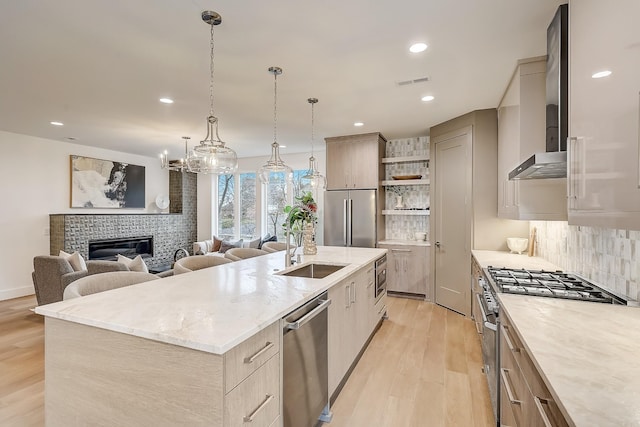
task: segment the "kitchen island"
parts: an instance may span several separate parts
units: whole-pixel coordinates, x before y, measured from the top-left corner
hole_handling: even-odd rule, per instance
[[[581,427],[624,426],[640,426],[640,312],[640,308],[608,304],[531,296],[497,293],[501,314],[514,327],[515,337],[523,346],[563,415],[568,425]],[[558,270],[556,266],[540,258],[509,254],[502,252],[475,250],[473,256],[483,269],[489,266],[499,267]]]
[[[280,252],[39,307],[35,311],[45,316],[45,416],[48,426],[66,425],[243,425],[243,418],[252,418],[252,425],[280,425],[281,373],[282,358],[279,351],[282,334],[281,318],[303,304],[333,287],[370,268],[386,250],[362,248],[319,247],[317,256],[302,256],[302,265],[312,262],[343,265],[340,270],[322,279],[312,279],[282,275],[284,267],[284,253]]]

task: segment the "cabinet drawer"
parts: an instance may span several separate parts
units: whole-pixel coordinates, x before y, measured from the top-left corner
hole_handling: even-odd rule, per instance
[[[254,372],[229,393],[225,396],[224,415],[224,426],[239,427],[250,425],[257,426],[269,426],[277,419],[280,414],[279,370],[280,366],[279,354],[269,359],[264,365]]]
[[[257,369],[275,354],[279,352],[281,332],[279,322],[275,322],[274,324],[257,333],[253,336],[230,350],[224,355],[225,361],[225,393],[228,393],[249,375]]]

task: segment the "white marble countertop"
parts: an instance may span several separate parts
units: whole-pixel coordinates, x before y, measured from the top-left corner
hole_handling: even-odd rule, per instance
[[[571,425],[582,427],[623,426],[640,426],[640,308],[570,300],[508,294],[497,294],[501,308],[514,325],[519,335],[555,399]],[[554,265],[538,258],[491,251],[473,251],[473,255],[483,267],[490,265],[514,268],[534,268],[557,269]]]
[[[385,253],[386,249],[331,247],[319,247],[317,256],[301,255],[302,263],[288,269],[293,269],[313,261],[323,263],[339,264],[346,266],[323,279],[309,279],[273,274],[278,270],[284,270],[284,252],[279,252],[117,289],[37,307],[36,313],[47,316],[217,354],[222,354],[350,275],[372,262]]]

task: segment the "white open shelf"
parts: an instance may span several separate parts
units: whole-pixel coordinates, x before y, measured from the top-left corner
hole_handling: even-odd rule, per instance
[[[394,215],[415,216],[429,216],[430,214],[430,210],[415,210],[397,209],[393,209],[391,210],[382,210],[382,214],[385,215]]]
[[[383,186],[388,186],[409,185],[429,185],[431,180],[427,179],[411,179],[409,180],[385,180],[381,182],[382,187]]]
[[[388,163],[394,163],[411,162],[430,161],[430,157],[427,153],[427,155],[412,156],[400,157],[390,157],[382,158],[382,162],[383,164]]]

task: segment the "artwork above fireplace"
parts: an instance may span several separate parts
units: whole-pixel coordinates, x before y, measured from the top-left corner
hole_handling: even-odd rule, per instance
[[[153,236],[144,236],[140,237],[120,238],[111,239],[89,240],[88,245],[88,258],[91,260],[116,260],[118,255],[122,255],[129,258],[133,258],[140,255],[144,258],[153,257]]]

